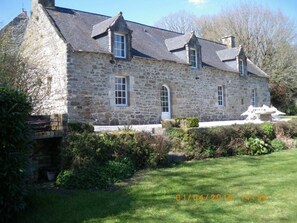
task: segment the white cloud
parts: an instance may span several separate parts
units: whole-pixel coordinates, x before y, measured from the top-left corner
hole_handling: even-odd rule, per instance
[[[208,1],[206,0],[188,0],[189,3],[192,3],[196,5],[200,5],[205,3]]]

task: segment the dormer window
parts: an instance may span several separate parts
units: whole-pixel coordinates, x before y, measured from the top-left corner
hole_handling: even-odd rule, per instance
[[[114,57],[119,58],[126,58],[126,36],[122,34],[116,33],[115,32],[114,36],[113,51]]]
[[[242,77],[245,73],[244,66],[245,68],[243,59],[239,59],[239,72],[241,76],[242,74]]]
[[[193,48],[190,48],[190,63],[192,68],[197,68],[197,50]]]
[[[121,12],[119,14],[111,18],[105,20],[93,26],[92,34],[92,38],[96,40],[101,47],[105,48],[108,52],[112,54],[114,58],[125,59],[131,60],[132,40],[132,30],[130,30]],[[108,41],[108,49],[106,49],[107,43]]]

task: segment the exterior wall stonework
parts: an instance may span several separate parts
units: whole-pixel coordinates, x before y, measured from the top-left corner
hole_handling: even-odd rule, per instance
[[[23,55],[28,58],[29,62],[38,68],[38,69],[43,76],[41,78],[45,87],[44,89],[46,97],[42,102],[42,107],[41,114],[62,114],[67,113],[67,78],[67,55],[68,47],[61,36],[59,36],[57,31],[44,10],[40,5],[36,5],[33,9],[33,12],[29,21],[22,46]]]
[[[257,106],[270,105],[269,78],[262,78],[250,75],[241,77],[238,73],[227,72],[205,66],[201,69],[192,69],[189,65],[136,57],[126,60],[114,59],[111,54],[105,54],[73,51],[56,29],[42,6],[38,5],[34,9],[28,25],[24,45],[24,54],[43,71],[48,93],[47,97],[43,102],[43,114],[67,113],[70,122],[86,122],[101,125],[150,124],[161,123],[161,88],[165,84],[170,90],[171,117],[199,117],[201,121],[243,119],[239,115],[244,112],[252,102],[252,90],[256,88],[257,96]],[[115,77],[127,77],[128,83],[128,106],[115,106]],[[223,107],[218,105],[218,86],[224,86],[225,105]]]
[[[70,120],[76,121],[89,122],[102,125],[125,124],[147,124],[160,123],[161,119],[161,109],[160,94],[162,85],[168,86],[170,90],[171,104],[171,113],[172,117],[198,117],[202,120],[220,120],[241,119],[240,114],[244,112],[251,103],[251,95],[252,89],[257,89],[257,98],[258,106],[265,104],[270,104],[269,85],[268,79],[251,76],[242,77],[236,73],[230,73],[211,68],[205,67],[200,70],[191,69],[189,66],[183,64],[145,59],[135,57],[131,61],[119,60],[111,61],[113,56],[106,54],[101,54],[77,52],[73,52],[69,54],[68,73],[68,110]],[[128,106],[118,107],[115,104],[115,76],[128,77]],[[219,107],[217,100],[217,89],[219,85],[223,85],[225,89],[225,107]]]

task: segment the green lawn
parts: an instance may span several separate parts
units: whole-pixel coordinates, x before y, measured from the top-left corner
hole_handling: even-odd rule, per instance
[[[72,222],[86,223],[103,222],[185,222],[201,222],[205,223],[212,222],[259,222],[280,223],[297,222],[297,150],[290,150],[257,157],[244,156],[196,161],[183,164],[173,168],[160,169],[146,172],[132,184],[112,192],[92,192],[88,191],[80,192],[39,192],[31,196],[28,211],[19,217],[19,222],[36,222],[40,223],[47,222]],[[176,200],[177,195],[181,195],[181,201]],[[199,195],[204,195],[204,200],[199,199]],[[217,195],[215,200],[212,194]],[[222,195],[221,201],[218,194]],[[184,200],[185,194],[187,199],[191,200]],[[242,201],[242,196],[246,197]]]

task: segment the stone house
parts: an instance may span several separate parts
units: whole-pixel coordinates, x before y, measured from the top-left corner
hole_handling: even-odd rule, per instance
[[[223,37],[223,43],[214,42],[196,37],[194,33],[188,33],[182,34],[125,20],[122,13],[111,17],[70,9],[57,7],[54,0],[32,0],[32,14],[27,27],[23,48],[23,54],[46,72],[47,99],[43,101],[43,114],[67,114],[70,122],[86,122],[98,125],[138,124],[149,124],[160,123],[161,119],[169,119],[175,117],[197,117],[201,120],[222,120],[241,119],[240,114],[246,110],[249,105],[261,106],[270,104],[269,79],[267,75],[247,58],[242,47],[235,47],[235,39],[231,36]]]

